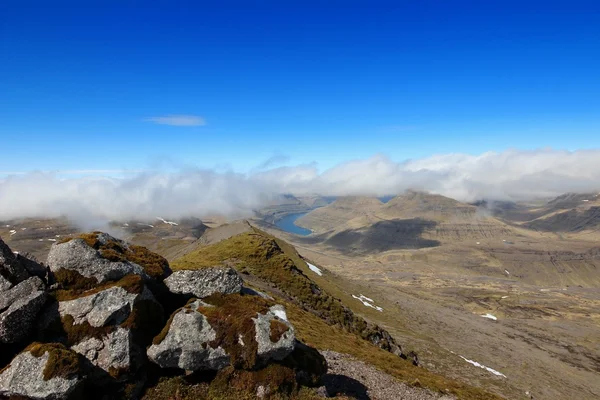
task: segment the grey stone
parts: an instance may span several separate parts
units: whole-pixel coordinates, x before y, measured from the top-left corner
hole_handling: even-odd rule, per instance
[[[255,325],[256,336],[255,336],[258,346],[257,356],[263,362],[273,359],[279,361],[283,359],[293,351],[295,346],[295,334],[293,326],[287,320],[283,306],[277,305],[271,307],[269,311],[265,314],[258,314],[256,318],[253,318]],[[288,326],[288,330],[282,334],[277,342],[272,342],[270,338],[271,331],[270,324],[271,320],[276,320]]]
[[[17,257],[9,247],[0,238],[0,275],[13,284],[18,283],[29,278],[29,274],[23,265],[17,261]]]
[[[184,270],[176,271],[163,281],[172,293],[189,295],[200,298],[207,297],[216,293],[229,294],[236,293],[240,293],[242,289],[243,280],[235,270],[230,267],[213,267],[209,268],[203,268],[196,270]]]
[[[134,344],[133,344],[131,331],[123,328],[117,328],[116,330],[107,334],[99,339],[92,337],[82,341],[71,347],[71,349],[87,358],[90,362],[108,373],[113,369],[125,371],[129,371],[132,367],[133,351]],[[121,377],[126,379],[126,374]]]
[[[38,358],[27,352],[23,352],[15,357],[8,368],[4,370],[0,376],[0,396],[24,396],[31,399],[50,400],[58,400],[67,399],[73,397],[83,380],[78,376],[68,378],[58,377],[54,377],[45,381],[43,372],[50,356],[47,352]]]
[[[8,290],[0,293],[0,313],[6,309],[19,298],[24,298],[28,296],[37,291],[44,290],[45,287],[43,281],[38,277],[32,277],[28,279],[19,283]]]
[[[185,370],[194,371],[203,369],[218,370],[224,368],[230,364],[230,357],[221,346],[214,349],[207,344],[216,338],[216,332],[210,325],[204,315],[197,311],[198,306],[203,303],[193,303],[190,308],[185,308],[179,311],[174,315],[167,334],[160,344],[154,344],[148,348],[147,353],[150,360],[163,368],[180,368]]]
[[[11,288],[13,284],[1,275],[0,276],[0,294],[5,291]]]
[[[25,297],[20,298],[16,300],[4,311],[0,315],[0,343],[16,343],[26,338],[30,334],[35,323],[36,317],[46,301],[47,295],[45,291],[36,291]]]
[[[100,327],[108,325],[117,325],[125,321],[133,309],[134,301],[141,295],[133,293],[130,293],[121,287],[115,286],[91,295],[67,301],[63,301],[59,303],[59,312],[61,316],[72,315],[75,324],[80,324],[87,321],[92,327]]]
[[[47,262],[52,272],[56,272],[61,269],[73,270],[85,277],[92,278],[96,278],[100,283],[111,280],[117,280],[129,274],[137,274],[149,279],[148,276],[140,265],[127,261],[111,261],[103,258],[100,252],[91,247],[82,239],[77,238],[64,243],[57,243],[53,244],[48,256]]]

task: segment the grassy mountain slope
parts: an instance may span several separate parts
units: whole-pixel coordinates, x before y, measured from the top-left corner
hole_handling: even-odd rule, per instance
[[[346,305],[356,301],[349,293],[345,293],[334,285],[322,286],[309,277],[310,272],[307,265],[292,246],[253,227],[252,231],[240,234],[211,245],[200,248],[172,262],[171,266],[174,270],[201,268],[225,263],[232,265],[242,273],[244,278],[258,289],[266,292],[285,304],[289,318],[296,328],[299,338],[307,343],[320,349],[328,349],[350,354],[369,363],[409,384],[421,385],[437,392],[450,393],[465,399],[494,399],[499,397],[456,381],[428,372],[425,368],[414,367],[411,363],[386,350],[393,348],[394,343],[392,338],[388,336],[386,331],[352,312]],[[324,284],[327,280],[319,280]]]

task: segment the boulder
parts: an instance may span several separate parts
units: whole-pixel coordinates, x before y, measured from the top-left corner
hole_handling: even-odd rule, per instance
[[[25,397],[29,399],[52,400],[70,399],[78,397],[78,391],[82,386],[83,381],[82,364],[79,356],[75,353],[58,344],[46,344],[34,343],[13,359],[10,364],[0,374],[0,396],[13,397]]]
[[[164,282],[171,292],[177,294],[182,294],[200,298],[204,298],[217,293],[227,294],[240,293],[242,289],[243,280],[233,268],[229,267],[212,267],[210,268],[203,268],[196,270],[183,270],[177,271],[170,275]]]
[[[12,284],[16,284],[29,278],[29,274],[23,265],[17,261],[17,257],[9,247],[0,238],[0,275],[7,281],[11,282]]]
[[[259,314],[254,319],[256,335],[255,339],[258,345],[257,352],[259,359],[265,363],[271,359],[279,361],[283,359],[293,351],[295,346],[295,335],[293,326],[288,322],[284,307],[280,305],[276,305],[269,308],[268,312],[264,314]]]
[[[71,347],[72,350],[82,355],[86,358],[94,365],[107,372],[115,378],[120,378],[123,373],[126,378],[127,372],[131,369],[132,359],[134,359],[135,345],[132,339],[132,334],[130,330],[119,327],[117,329],[108,333],[100,338],[90,337]]]
[[[139,356],[142,352],[141,348],[146,346],[162,325],[163,313],[162,306],[157,302],[152,293],[146,286],[140,276],[130,275],[116,282],[76,295],[71,293],[59,294],[57,309],[67,340],[73,350],[83,355],[94,365],[100,368],[114,378],[126,379],[137,371],[142,361]],[[52,318],[41,318],[44,326],[52,326]]]
[[[56,274],[62,269],[76,272],[80,275],[86,278],[93,278],[100,283],[113,280],[117,280],[129,274],[135,274],[148,277],[143,268],[139,265],[126,260],[122,261],[112,261],[106,258],[97,250],[87,244],[83,239],[76,238],[64,243],[58,243],[53,244],[49,253],[47,261],[51,271]]]
[[[149,359],[163,368],[179,368],[190,371],[194,371],[203,369],[218,370],[223,368],[230,364],[230,357],[221,346],[214,348],[209,343],[216,339],[216,332],[208,322],[206,317],[198,311],[199,307],[208,305],[196,299],[185,307],[175,312],[161,334],[155,338],[153,345],[148,348],[147,353]]]
[[[295,342],[294,329],[290,323],[276,314],[286,316],[282,306],[273,306],[266,300],[256,296],[226,295],[218,294],[205,299],[208,304],[195,300],[173,314],[169,322],[160,335],[156,337],[147,352],[149,359],[165,369],[175,367],[193,371],[201,369],[220,370],[230,365],[236,368],[251,369],[265,365],[271,360],[282,360],[293,351]]]
[[[74,324],[88,323],[91,327],[101,327],[109,325],[118,325],[125,321],[129,316],[133,309],[135,300],[142,296],[149,299],[152,295],[147,288],[142,294],[131,293],[122,287],[118,286],[113,286],[96,293],[71,300],[59,302],[59,306],[58,310],[62,318],[67,315],[73,316]]]
[[[37,277],[32,277],[16,285],[0,294],[0,343],[16,343],[21,341],[31,334],[37,316],[46,301],[47,295],[45,291],[43,282]]]

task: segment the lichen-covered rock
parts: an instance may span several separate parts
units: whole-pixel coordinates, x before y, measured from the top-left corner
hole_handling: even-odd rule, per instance
[[[36,317],[46,301],[47,295],[45,291],[43,282],[38,277],[33,277],[24,281],[5,291],[0,294],[0,343],[17,343],[24,339],[31,333],[35,323]]]
[[[119,281],[76,295],[68,291],[59,292],[55,295],[59,300],[57,310],[61,320],[62,327],[73,350],[83,355],[93,364],[102,369],[114,378],[126,379],[136,371],[140,365],[141,347],[145,347],[160,328],[163,316],[163,310],[143,281],[142,277],[135,275],[129,275]],[[48,326],[52,324],[51,320],[43,325]]]
[[[217,335],[215,331],[208,322],[206,317],[197,310],[201,306],[207,306],[198,299],[180,310],[176,311],[165,328],[167,332],[156,339],[154,344],[148,348],[147,353],[149,359],[163,368],[180,368],[185,370],[194,371],[202,369],[219,370],[230,364],[230,357],[221,346],[213,348],[209,343],[214,341]]]
[[[58,310],[61,316],[69,315],[73,317],[75,324],[81,324],[86,322],[93,327],[102,327],[108,325],[116,325],[120,324],[126,320],[133,309],[135,300],[141,297],[148,299],[152,298],[152,295],[147,288],[141,294],[135,293],[131,293],[119,286],[114,286],[93,294],[68,301],[60,301]]]
[[[18,283],[29,278],[30,276],[22,263],[17,262],[17,257],[9,247],[0,238],[0,276],[4,277],[4,279],[14,284]]]
[[[258,345],[257,352],[259,359],[265,362],[271,359],[281,361],[294,350],[295,340],[295,335],[293,326],[288,322],[283,306],[277,305],[269,308],[268,312],[264,314],[259,314],[254,318],[256,335],[255,339]]]
[[[199,298],[204,298],[217,293],[227,294],[240,293],[242,289],[243,280],[233,268],[229,267],[214,267],[210,268],[204,268],[196,270],[184,270],[176,271],[163,281],[172,293],[188,295]]]
[[[0,312],[8,308],[17,299],[26,297],[33,293],[37,291],[42,291],[46,288],[42,280],[37,277],[32,277],[28,279],[19,283],[8,290],[0,292]]]
[[[130,330],[119,327],[115,330],[108,333],[100,338],[90,337],[71,347],[72,350],[82,355],[86,358],[94,365],[107,372],[115,378],[119,378],[122,373],[130,370],[132,362],[135,345],[132,339],[132,334]]]
[[[60,272],[61,269],[73,271],[86,278],[94,278],[100,283],[112,280],[117,280],[129,274],[135,274],[148,277],[140,265],[127,261],[112,261],[103,257],[99,251],[90,246],[82,239],[76,238],[64,243],[56,243],[52,246],[48,256],[47,262],[52,272],[56,274]]]
[[[208,305],[198,300],[191,302],[185,307],[175,312],[161,334],[155,338],[154,343],[147,351],[149,358],[163,368],[176,367],[188,370],[209,369],[221,369],[229,365],[235,368],[252,369],[266,365],[271,360],[281,360],[293,351],[295,338],[293,327],[287,320],[280,318],[276,314],[285,316],[282,306],[272,306],[271,302],[256,296],[243,296],[235,294],[225,295],[217,294],[204,299]]]
[[[58,344],[44,344],[34,343],[12,360],[9,366],[0,373],[0,396],[13,397],[25,397],[30,399],[53,400],[59,400],[79,397],[78,390],[83,382],[82,369],[79,357],[73,352]]]

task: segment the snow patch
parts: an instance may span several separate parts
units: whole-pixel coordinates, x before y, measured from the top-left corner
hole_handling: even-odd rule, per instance
[[[287,315],[285,311],[283,310],[282,310],[274,309],[276,310],[272,310],[273,314],[279,318],[283,320],[288,321]]]
[[[505,299],[509,297],[510,296],[502,296],[501,299]]]
[[[541,292],[548,292],[551,290],[549,289],[540,289]]]
[[[477,245],[480,245],[480,242],[476,242]]]
[[[26,230],[28,228],[21,228],[22,231]]]
[[[155,218],[161,221],[166,224],[168,224],[172,226],[178,226],[178,224],[174,222],[170,221],[166,221],[166,220],[160,217],[157,217]]]
[[[8,228],[12,225],[7,225],[9,224],[5,225],[6,228]]]
[[[147,226],[153,228],[154,228],[154,225],[141,223],[139,223],[136,225],[143,226]]]
[[[505,375],[500,372],[481,364],[475,361],[470,360],[460,355],[458,356],[462,358],[462,359],[471,364],[477,367],[484,369],[493,374],[499,376],[506,378],[507,378],[506,375]]]
[[[585,199],[586,200],[581,200],[584,202],[589,202],[589,200]]]
[[[482,315],[482,317],[494,320],[495,322],[497,319],[498,318],[493,315],[488,313],[484,315]]]
[[[352,297],[362,302],[364,306],[370,307],[380,312],[384,311],[383,310],[383,308],[373,305],[375,304],[370,304],[374,302],[373,300],[361,294],[358,296],[352,295]]]
[[[316,273],[317,275],[321,276],[323,275],[321,270],[319,268],[312,264],[307,262],[307,264],[310,270]]]
[[[11,236],[17,233],[17,231],[15,230],[11,230],[9,231],[10,235]]]
[[[58,239],[51,238],[46,240],[54,242],[58,241],[56,240]]]
[[[510,275],[510,272],[509,271],[505,269],[506,270],[504,270],[507,275]]]

